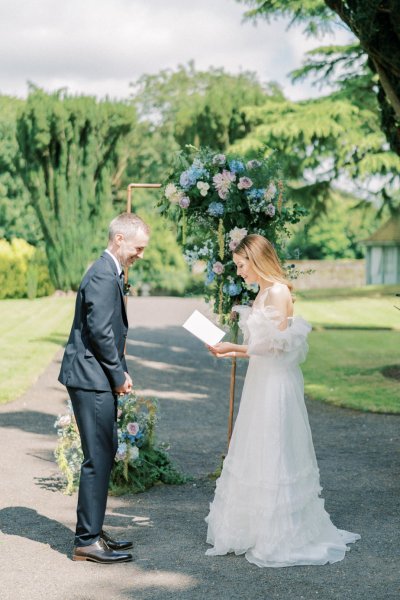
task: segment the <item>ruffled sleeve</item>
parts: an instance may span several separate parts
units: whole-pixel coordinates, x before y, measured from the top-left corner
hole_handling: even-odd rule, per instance
[[[248,329],[248,348],[247,352],[249,356],[263,356],[288,357],[292,354],[294,359],[299,362],[305,359],[308,349],[307,338],[312,326],[301,317],[296,317],[288,319],[288,325],[286,329],[280,331],[279,326],[283,320],[282,316],[273,306],[266,306],[266,307],[254,309],[247,320],[246,325]]]
[[[239,316],[239,327],[243,335],[243,340],[244,344],[247,344],[250,336],[247,322],[252,310],[250,306],[246,305],[235,305],[232,310],[233,312],[237,312]]]

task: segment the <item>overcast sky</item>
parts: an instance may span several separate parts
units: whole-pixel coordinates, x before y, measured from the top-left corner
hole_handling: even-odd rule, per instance
[[[145,73],[157,73],[160,69],[173,68],[194,59],[197,69],[206,69],[211,66],[222,67],[233,74],[243,70],[255,71],[263,82],[278,81],[290,98],[297,99],[320,93],[307,83],[291,84],[287,76],[290,71],[300,66],[306,51],[320,44],[344,43],[350,39],[350,34],[340,27],[334,34],[321,40],[307,39],[300,28],[287,30],[285,21],[276,21],[271,24],[262,21],[256,26],[241,21],[246,7],[231,0],[201,0],[195,3],[190,0],[67,0],[63,2],[52,0],[0,0],[0,93],[24,97],[27,92],[27,82],[31,81],[49,91],[64,87],[70,91],[124,99],[130,95],[129,83]]]

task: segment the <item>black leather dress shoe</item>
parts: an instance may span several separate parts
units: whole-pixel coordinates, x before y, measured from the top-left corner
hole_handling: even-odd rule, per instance
[[[129,549],[133,547],[133,543],[131,541],[123,540],[116,540],[112,539],[110,535],[106,532],[103,529],[100,534],[101,538],[105,541],[108,547],[113,550],[119,551],[123,551]]]
[[[74,561],[89,561],[104,564],[110,564],[132,561],[132,556],[130,553],[122,552],[116,552],[108,547],[108,545],[101,539],[96,542],[88,546],[78,546],[74,547],[72,559]]]

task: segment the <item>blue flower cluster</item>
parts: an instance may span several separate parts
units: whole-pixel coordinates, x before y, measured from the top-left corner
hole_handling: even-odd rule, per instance
[[[254,188],[254,189],[248,191],[246,194],[249,200],[259,200],[263,199],[265,191],[265,189],[263,188]]]
[[[195,185],[198,180],[209,177],[209,172],[202,167],[192,165],[190,168],[182,172],[180,176],[180,186],[186,191],[191,187]]]
[[[143,442],[143,437],[144,437],[143,433],[139,431],[136,435],[133,435],[128,432],[122,432],[120,435],[120,440],[125,440],[125,442],[130,442],[130,444],[135,445],[140,448]]]
[[[231,296],[236,296],[240,294],[242,290],[242,287],[240,283],[228,283],[230,284],[225,284],[223,287],[223,292],[228,294]]]
[[[207,211],[211,216],[218,217],[223,215],[224,213],[224,207],[222,203],[218,202],[211,202],[207,210]]]
[[[232,160],[230,161],[229,162],[229,169],[234,173],[240,173],[244,172],[245,168],[244,163],[238,160]]]

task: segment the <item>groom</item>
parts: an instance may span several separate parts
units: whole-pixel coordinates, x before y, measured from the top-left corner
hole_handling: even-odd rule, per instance
[[[128,325],[123,293],[123,268],[127,268],[142,257],[149,240],[149,227],[137,216],[130,213],[123,213],[110,222],[108,247],[101,256],[89,269],[84,276],[77,294],[74,320],[62,362],[59,381],[66,386],[71,400],[80,435],[84,457],[82,464],[77,511],[77,522],[73,560],[86,560],[108,564],[132,560],[132,555],[125,551],[133,546],[131,542],[113,540],[103,529],[110,474],[118,444],[116,419],[117,415],[117,396],[131,392],[132,381],[128,373],[124,354]]]

